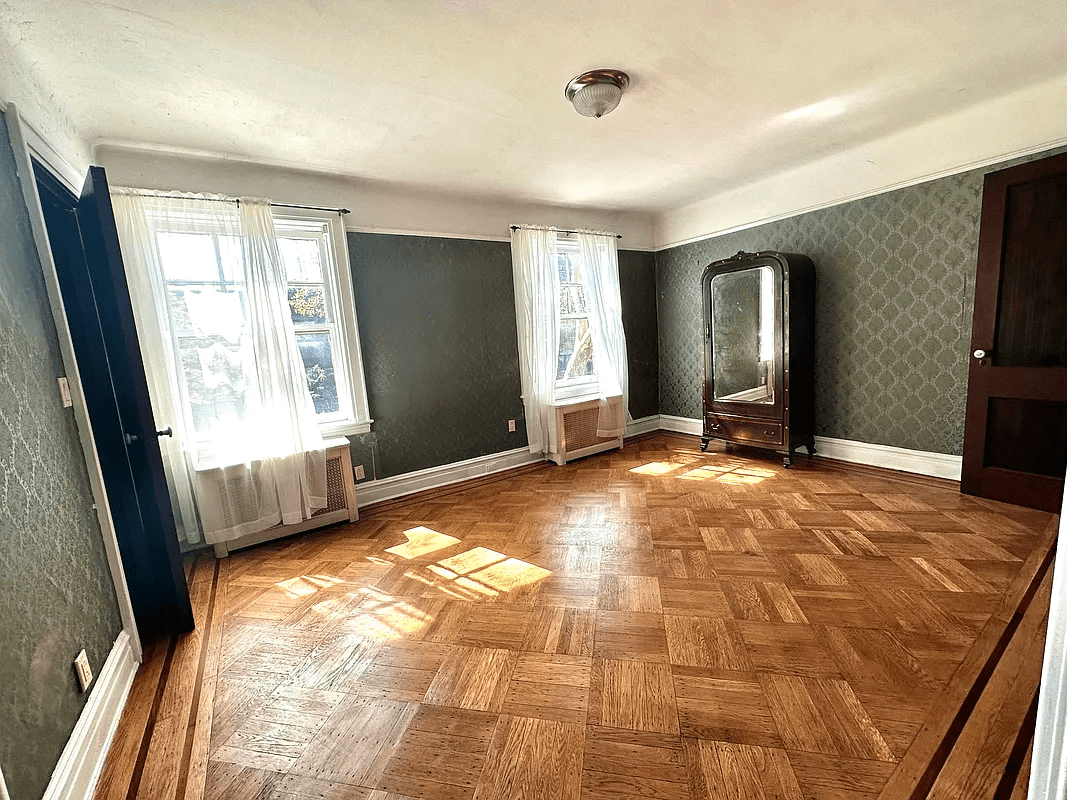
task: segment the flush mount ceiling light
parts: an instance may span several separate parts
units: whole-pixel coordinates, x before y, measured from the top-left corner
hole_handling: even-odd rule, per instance
[[[597,69],[578,75],[569,82],[565,90],[565,96],[573,104],[575,109],[583,116],[599,118],[615,109],[618,105],[623,93],[629,85],[629,78],[626,73],[611,69]]]

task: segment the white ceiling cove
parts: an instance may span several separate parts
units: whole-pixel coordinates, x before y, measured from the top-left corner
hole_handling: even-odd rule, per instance
[[[259,2],[164,0],[3,0],[0,4],[1,33],[55,88],[55,100],[92,143],[133,144],[325,171],[439,191],[659,213],[775,175],[824,156],[1067,74],[1067,14],[1062,0],[774,0],[769,2],[646,0],[625,3],[498,0],[411,1],[267,0]],[[577,73],[600,66],[625,70],[632,83],[618,110],[600,120],[580,117],[563,97],[565,84]]]

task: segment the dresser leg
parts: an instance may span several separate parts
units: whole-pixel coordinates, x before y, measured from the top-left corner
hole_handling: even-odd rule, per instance
[[[792,463],[792,459],[791,455],[787,455],[783,457],[783,468],[789,469]]]
[[[710,442],[710,438],[702,437],[701,442],[701,451],[705,453]]]

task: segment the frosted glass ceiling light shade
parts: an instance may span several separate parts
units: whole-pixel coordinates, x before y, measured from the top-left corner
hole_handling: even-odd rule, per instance
[[[565,95],[579,113],[584,116],[599,118],[615,109],[618,105],[623,93],[629,85],[629,78],[624,72],[608,69],[599,69],[584,73],[572,79],[566,86]]]

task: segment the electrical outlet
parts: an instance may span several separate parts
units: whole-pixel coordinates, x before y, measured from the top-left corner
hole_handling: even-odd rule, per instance
[[[508,421],[508,432],[516,432],[516,420],[512,419]]]
[[[360,465],[354,465],[354,474],[356,480],[361,480],[365,479],[365,471],[364,467],[361,463]]]
[[[74,661],[74,666],[82,692],[85,692],[92,681],[93,677],[92,671],[88,661],[86,652],[83,648]]]

